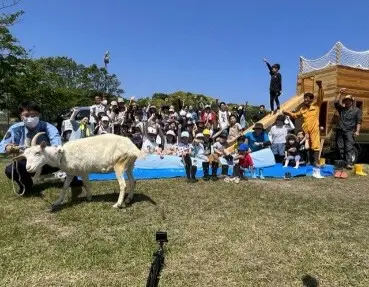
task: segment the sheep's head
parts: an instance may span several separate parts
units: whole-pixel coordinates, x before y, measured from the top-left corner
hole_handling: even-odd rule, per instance
[[[37,146],[37,140],[40,135],[45,134],[44,132],[40,132],[42,133],[37,133],[32,140],[31,145],[31,146],[25,149],[24,153],[17,157],[18,158],[24,158],[27,160],[26,167],[27,172],[32,173],[33,173],[40,169],[46,164],[47,164],[49,159],[50,159],[50,152],[46,150],[46,146],[47,146],[45,142],[41,142],[41,144]]]

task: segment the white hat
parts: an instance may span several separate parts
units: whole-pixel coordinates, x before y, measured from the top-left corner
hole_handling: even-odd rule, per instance
[[[172,130],[168,130],[166,134],[167,135],[169,135],[176,136],[175,132]]]
[[[211,106],[209,105],[205,105],[205,110],[207,108],[211,108]]]
[[[181,137],[185,137],[189,138],[189,132],[185,131],[184,131],[181,133]]]
[[[172,107],[171,109],[170,107],[169,112],[175,112],[175,111]]]
[[[241,106],[239,106],[238,109],[241,110],[244,108]]]
[[[186,116],[186,111],[182,110],[180,112],[180,116]]]
[[[104,116],[100,119],[103,121],[110,121],[110,120],[108,116]]]
[[[187,113],[186,116],[186,118],[191,119],[192,119],[192,114],[191,113]]]
[[[112,107],[114,105],[118,105],[117,102],[118,101],[112,101],[111,103]]]
[[[152,105],[151,107],[150,105],[150,109],[156,109],[156,106]]]
[[[119,97],[118,99],[118,103],[119,103],[123,102],[124,104],[124,99]]]
[[[157,134],[157,130],[156,129],[152,127],[148,127],[148,134]]]
[[[204,134],[202,133],[197,133],[195,137],[198,138],[204,138]]]

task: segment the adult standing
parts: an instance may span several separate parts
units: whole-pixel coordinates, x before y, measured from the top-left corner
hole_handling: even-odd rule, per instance
[[[342,94],[347,90],[344,88],[342,88],[336,97],[334,103],[335,107],[339,114],[339,121],[336,130],[336,140],[338,151],[339,149],[340,158],[346,162],[346,169],[352,169],[352,158],[353,150],[355,142],[355,137],[359,136],[362,120],[362,111],[358,108],[354,106],[354,99],[352,95],[347,95],[342,99]]]
[[[324,178],[320,175],[319,164],[320,138],[319,118],[320,112],[320,108],[323,101],[324,93],[321,81],[315,81],[319,88],[317,100],[318,101],[314,102],[314,94],[310,93],[304,93],[304,101],[301,107],[297,112],[293,112],[283,111],[283,113],[289,116],[293,119],[302,118],[302,128],[306,135],[308,136],[309,140],[310,147],[313,152],[313,166],[314,164],[313,176],[316,178]]]
[[[98,117],[99,113],[105,113],[106,111],[106,107],[103,103],[102,105],[102,98],[100,95],[96,95],[98,96],[95,96],[95,104],[90,107],[90,122],[92,126],[92,128],[95,128],[99,121]]]

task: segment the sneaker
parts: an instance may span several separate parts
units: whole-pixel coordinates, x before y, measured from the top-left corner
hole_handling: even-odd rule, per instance
[[[235,177],[237,178],[234,178],[234,181],[237,185],[240,181],[240,178],[239,177]]]
[[[216,176],[213,176],[211,177],[212,181],[216,181],[220,179]]]
[[[347,164],[346,167],[346,169],[351,170],[353,169],[353,166],[351,164]]]
[[[208,176],[204,176],[203,179],[205,181],[209,181],[210,179],[210,177]]]

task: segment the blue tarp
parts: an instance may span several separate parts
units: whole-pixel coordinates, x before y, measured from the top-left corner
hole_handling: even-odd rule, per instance
[[[180,157],[172,156],[166,156],[162,159],[156,155],[151,155],[142,160],[137,160],[135,166],[134,173],[135,179],[151,179],[166,178],[185,177],[185,170]],[[300,176],[311,176],[312,172],[312,166],[302,166],[295,170],[293,167],[283,168],[281,164],[277,164],[270,166],[271,162],[266,160],[268,166],[263,168],[263,174],[265,177],[276,178],[283,178],[286,172],[290,172],[293,177]],[[89,175],[90,180],[95,181],[113,180],[116,178],[114,172],[112,173],[107,173],[103,174],[95,173]],[[326,164],[321,170],[321,174],[325,176],[332,176],[334,173],[334,167]],[[198,169],[197,174],[198,178],[203,176],[201,161],[197,161]],[[232,173],[232,167],[230,167],[229,172],[230,176]],[[262,166],[260,161],[257,166]],[[220,168],[217,172],[220,173]]]

